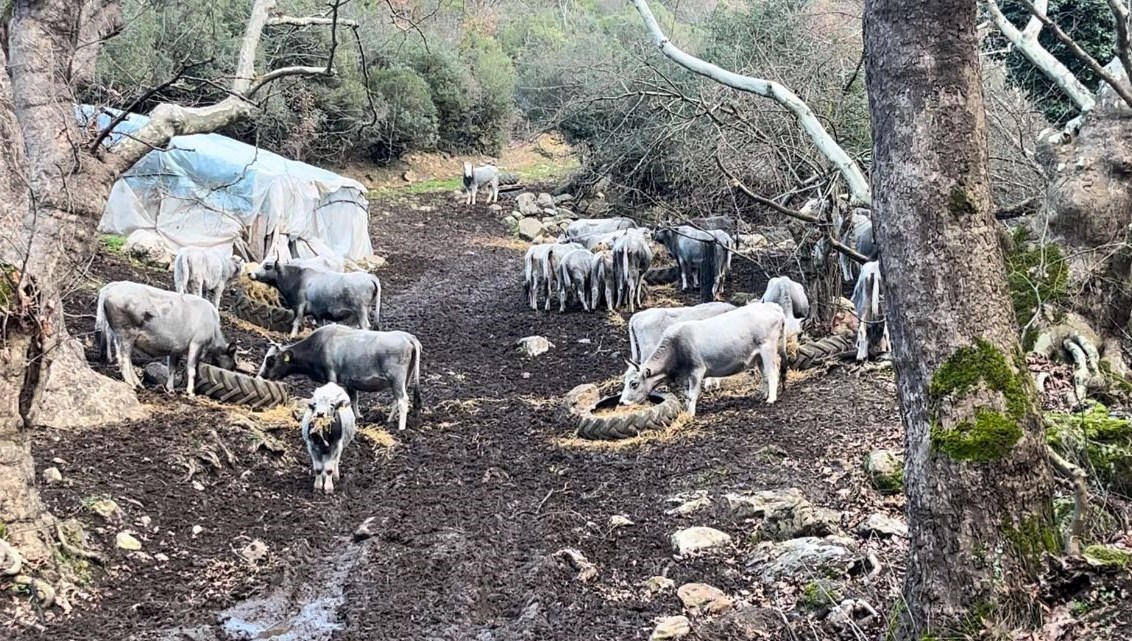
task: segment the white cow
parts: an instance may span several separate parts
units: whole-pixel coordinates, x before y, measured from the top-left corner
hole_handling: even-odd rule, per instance
[[[244,262],[241,257],[234,255],[223,259],[215,250],[188,246],[180,249],[174,259],[174,282],[177,293],[187,293],[208,298],[218,309],[225,286],[240,274]]]
[[[858,319],[857,334],[857,348],[856,361],[865,361],[871,353],[882,353],[888,351],[889,339],[885,315],[880,297],[883,281],[879,261],[871,261],[862,265],[852,296],[853,306]]]
[[[334,483],[340,479],[340,459],[344,448],[352,442],[356,433],[356,420],[349,396],[346,390],[334,383],[327,383],[316,390],[309,401],[301,423],[302,436],[311,459],[312,470],[315,476],[314,491],[334,492]]]
[[[800,332],[803,320],[809,316],[809,302],[804,287],[799,283],[786,276],[774,277],[769,281],[761,302],[778,304],[783,310],[786,317],[786,327],[788,335]]]

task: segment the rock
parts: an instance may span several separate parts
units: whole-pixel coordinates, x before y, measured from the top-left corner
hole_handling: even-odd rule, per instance
[[[122,247],[122,252],[137,261],[163,269],[168,269],[173,259],[173,253],[160,235],[148,229],[137,229],[128,236]]]
[[[1132,550],[1117,547],[1110,545],[1103,545],[1097,544],[1086,546],[1082,553],[1087,562],[1091,565],[1101,567],[1124,568],[1132,568]]]
[[[26,575],[16,575],[12,580],[13,586],[9,593],[13,595],[26,594],[35,594],[38,601],[38,608],[48,609],[55,605],[57,596],[55,589],[46,581]]]
[[[518,195],[515,200],[517,210],[525,217],[538,216],[541,212],[541,208],[537,203],[537,199],[536,195],[528,192],[525,192]]]
[[[146,364],[143,368],[143,385],[150,387],[164,386],[167,383],[169,371],[165,363],[154,361]]]
[[[107,498],[102,498],[96,500],[89,505],[92,511],[108,521],[115,522],[121,519],[122,515],[121,510],[117,503],[111,499]]]
[[[759,545],[748,560],[748,567],[762,565],[760,578],[764,583],[769,584],[786,577],[798,577],[815,575],[838,576],[844,574],[857,559],[857,554],[853,551],[854,541],[843,537],[832,536],[823,538],[811,537],[803,537],[781,542],[765,542]]]
[[[845,587],[843,583],[827,579],[818,579],[806,583],[803,587],[799,603],[815,610],[823,610],[840,601]]]
[[[203,532],[203,527],[199,525],[194,525],[191,530],[191,534],[193,538],[197,537],[199,535]]]
[[[566,558],[571,566],[578,571],[577,580],[581,582],[588,582],[597,576],[598,572],[597,568],[593,563],[589,562],[581,552],[572,548],[566,548],[555,553],[554,558]]]
[[[558,213],[556,209],[552,207],[542,209],[542,214],[545,216],[544,221],[548,224],[553,224],[558,222]]]
[[[738,241],[740,248],[751,249],[761,249],[766,247],[770,244],[766,237],[761,234],[740,234]]]
[[[138,551],[142,549],[142,545],[140,541],[128,532],[119,532],[116,536],[115,540],[116,546],[120,549],[128,551]]]
[[[411,183],[416,181],[416,177],[415,173],[411,170],[405,170],[401,175],[402,180],[407,183]]]
[[[502,206],[497,203],[493,203],[488,207],[489,211],[495,212],[497,213],[502,211]]]
[[[593,407],[600,399],[600,391],[596,384],[582,384],[572,389],[564,395],[564,400],[567,411],[574,415],[579,415]]]
[[[662,641],[681,638],[691,633],[691,625],[687,617],[681,616],[674,616],[661,619],[650,636],[650,641]]]
[[[55,467],[48,467],[43,472],[43,480],[46,485],[56,485],[63,482],[63,476],[60,470]]]
[[[140,525],[144,528],[148,529],[152,522],[152,518],[147,515],[143,515],[139,520]]]
[[[729,545],[733,539],[729,534],[709,527],[697,526],[678,531],[671,536],[671,542],[674,549],[679,555],[684,556],[695,553],[708,551]]]
[[[539,356],[555,346],[544,337],[540,336],[530,336],[519,340],[517,344],[520,351],[527,357],[532,358]]]
[[[153,557],[155,561],[161,563],[165,563],[169,561],[169,557],[162,553],[156,553]]]
[[[553,197],[553,204],[557,206],[566,203],[570,203],[575,201],[575,195],[568,193],[564,193]]]
[[[869,624],[871,620],[879,616],[876,610],[864,600],[846,599],[832,608],[824,621],[838,630],[845,630],[849,629],[858,630]]]
[[[547,193],[539,193],[536,199],[537,206],[543,209],[549,208],[553,209],[556,203],[553,197]]]
[[[240,550],[240,556],[246,560],[250,565],[257,565],[268,555],[268,548],[262,540],[255,539]]]
[[[758,302],[761,298],[761,296],[751,293],[741,292],[737,292],[732,294],[728,301],[731,304],[737,306],[744,306],[751,302]]]
[[[688,515],[705,508],[709,507],[713,504],[710,498],[704,496],[694,499],[688,500],[676,507],[666,511],[665,514],[670,515]]]
[[[858,525],[856,529],[857,533],[863,536],[875,535],[882,537],[906,537],[908,533],[908,529],[906,524],[899,520],[880,513],[873,513],[863,522]]]
[[[629,527],[634,525],[633,521],[625,516],[621,515],[615,515],[611,517],[609,522],[611,527],[615,528],[620,527]]]
[[[523,240],[532,241],[542,234],[543,228],[542,222],[537,218],[529,217],[521,219],[518,223],[518,235]]]
[[[774,609],[751,606],[742,606],[723,615],[703,622],[698,626],[697,638],[705,640],[758,639],[769,639],[776,638],[783,625],[783,620]]]
[[[876,450],[868,454],[864,461],[864,469],[873,487],[883,494],[897,494],[903,491],[903,457],[899,452],[892,450]]]
[[[719,614],[731,609],[733,602],[723,591],[704,583],[690,583],[681,586],[677,590],[677,595],[688,612],[693,616],[699,616]]]
[[[777,540],[784,540],[802,536],[824,536],[838,532],[841,518],[838,512],[825,508],[815,507],[807,500],[801,491],[795,488],[738,494],[730,493],[723,497],[729,512],[737,518],[761,518],[760,531],[762,535]]]
[[[653,594],[674,588],[676,583],[673,580],[663,576],[652,576],[644,582],[644,587],[649,594]]]

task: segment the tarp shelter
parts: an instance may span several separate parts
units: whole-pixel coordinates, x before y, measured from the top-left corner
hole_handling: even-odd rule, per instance
[[[199,134],[174,137],[166,150],[152,150],[115,183],[98,228],[100,232],[127,236],[140,229],[157,234],[173,254],[183,246],[211,247],[226,254],[233,252],[233,244],[245,233],[247,258],[257,261],[275,253],[284,258],[331,254],[359,261],[373,255],[368,229],[368,206],[365,187],[355,180],[248,145],[218,134]],[[80,122],[105,129],[119,112],[85,105],[79,109]],[[107,142],[111,145],[149,122],[146,116],[131,114],[115,127]]]

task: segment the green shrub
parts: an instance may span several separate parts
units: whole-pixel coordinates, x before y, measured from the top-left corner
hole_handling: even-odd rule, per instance
[[[1007,257],[1008,283],[1015,315],[1020,326],[1024,327],[1039,310],[1039,305],[1055,306],[1066,298],[1069,279],[1068,266],[1058,247],[1051,243],[1042,244],[1033,242],[1024,228],[1018,226],[1013,233],[1013,250]],[[1024,348],[1029,349],[1037,336],[1037,329],[1032,326],[1022,338]]]
[[[435,147],[438,137],[437,111],[432,101],[428,83],[411,69],[387,69],[370,74],[370,90],[381,99],[386,110],[385,119],[375,127],[374,136],[370,144],[369,155],[375,161],[381,163],[391,162],[410,149],[430,149]]]

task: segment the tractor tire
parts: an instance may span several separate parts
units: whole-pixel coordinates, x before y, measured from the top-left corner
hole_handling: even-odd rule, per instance
[[[680,273],[678,265],[672,265],[667,267],[650,269],[645,274],[644,278],[646,283],[653,285],[662,285],[679,282],[680,277]]]
[[[672,395],[650,395],[650,404],[635,411],[603,416],[593,411],[615,407],[619,401],[618,395],[606,397],[581,414],[577,431],[578,437],[589,440],[618,440],[630,438],[649,431],[662,429],[672,423],[680,413],[682,408],[678,400]]]
[[[289,397],[285,387],[279,382],[252,377],[238,372],[221,369],[201,362],[198,366],[195,387],[195,392],[222,402],[244,405],[254,410],[267,409],[286,403]]]
[[[840,358],[847,352],[852,353],[855,349],[855,339],[841,335],[831,335],[816,341],[807,342],[799,345],[796,353],[787,366],[792,369],[799,370],[810,369],[830,359]]]
[[[253,300],[240,291],[236,296],[230,311],[236,317],[254,324],[268,330],[279,332],[289,332],[295,316],[290,310],[260,303]]]

